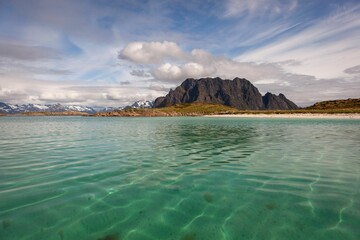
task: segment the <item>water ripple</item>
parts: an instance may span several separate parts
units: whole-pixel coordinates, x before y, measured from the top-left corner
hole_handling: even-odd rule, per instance
[[[111,237],[121,239],[356,239],[360,234],[358,226],[360,219],[360,149],[360,123],[354,120],[228,119],[204,118],[95,118],[73,117],[6,117],[0,119],[1,136],[0,175],[0,239],[106,239]]]

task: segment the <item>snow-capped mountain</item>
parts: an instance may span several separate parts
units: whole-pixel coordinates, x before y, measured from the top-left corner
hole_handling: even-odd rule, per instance
[[[132,108],[152,108],[154,104],[154,101],[150,101],[146,100],[147,101],[143,100],[139,100],[141,101],[137,101],[130,106]]]
[[[93,108],[84,106],[73,105],[69,105],[53,104],[39,105],[41,104],[23,104],[19,105],[17,104],[13,105],[0,102],[0,113],[4,113],[11,114],[29,112],[64,112],[73,111],[90,113],[94,113],[96,112]]]
[[[58,103],[56,104],[47,104],[43,105],[39,104],[7,104],[0,101],[0,113],[11,114],[30,112],[67,112],[69,111],[84,112],[92,114],[96,112],[108,112],[112,111],[121,110],[125,108],[152,108],[154,103],[153,101],[144,100],[136,101],[136,102],[129,106],[123,107],[125,106],[115,107],[92,107],[73,105],[63,105]]]
[[[4,103],[0,102],[0,113],[10,113],[12,110],[11,106],[8,105]]]
[[[153,101],[144,100],[141,100],[134,102],[132,105],[116,107],[93,107],[93,109],[97,112],[108,112],[121,110],[126,109],[135,108],[133,109],[144,108],[152,108],[154,103]]]

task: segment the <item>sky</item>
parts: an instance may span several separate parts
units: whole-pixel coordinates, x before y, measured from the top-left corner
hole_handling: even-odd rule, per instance
[[[196,0],[48,0],[0,0],[0,102],[15,104],[29,103],[42,104],[56,103],[92,106],[123,106],[138,100],[152,100],[167,93],[170,88],[174,88],[187,78],[216,77],[231,79],[237,77],[249,79],[264,95],[267,91],[277,94],[282,93],[300,106],[307,106],[319,101],[360,97],[360,0]]]

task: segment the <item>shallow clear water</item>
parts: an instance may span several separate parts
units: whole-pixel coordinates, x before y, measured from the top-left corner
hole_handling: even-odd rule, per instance
[[[75,117],[1,117],[0,124],[0,239],[44,239],[48,240],[89,239],[205,239],[360,239],[360,120],[348,120],[196,118],[97,118]]]

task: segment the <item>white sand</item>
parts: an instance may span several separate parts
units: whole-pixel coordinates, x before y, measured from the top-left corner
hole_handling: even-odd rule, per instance
[[[304,114],[306,113],[302,114],[296,113],[298,114],[236,114],[216,115],[207,115],[204,117],[215,117],[234,118],[285,118],[314,119],[360,119],[360,114]]]

